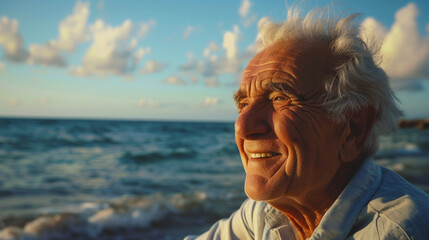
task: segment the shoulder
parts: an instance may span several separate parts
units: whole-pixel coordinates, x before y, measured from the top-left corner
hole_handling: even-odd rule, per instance
[[[250,199],[246,199],[242,204],[241,207],[237,210],[228,218],[222,219],[218,221],[206,232],[199,236],[188,236],[184,239],[189,240],[194,239],[198,240],[215,239],[260,239],[264,224],[263,224],[265,216],[264,212],[267,205],[267,203],[263,202],[258,202]]]
[[[403,235],[405,239],[409,238],[414,239],[425,239],[429,238],[429,227],[428,229],[427,224],[429,213],[429,195],[408,182],[396,173],[386,168],[382,168],[382,178],[381,183],[368,205],[368,210],[373,211],[375,216],[374,218],[380,238],[394,234],[397,236]]]

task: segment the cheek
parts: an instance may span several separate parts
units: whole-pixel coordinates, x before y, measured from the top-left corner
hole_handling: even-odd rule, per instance
[[[323,112],[317,111],[310,107],[300,106],[301,107],[295,106],[276,114],[274,117],[273,122],[275,124],[274,128],[278,138],[283,140],[287,144],[293,144],[298,146],[302,151],[306,150],[315,149],[322,145],[325,151],[325,146],[333,144],[338,140],[336,137],[337,127],[327,118]]]
[[[297,107],[291,107],[290,109],[274,115],[274,128],[278,138],[287,150],[287,159],[285,171],[289,174],[296,172],[311,171],[309,168],[318,165],[310,163],[322,157],[323,151],[329,150],[329,146],[326,145],[327,141],[322,137],[323,133],[318,130],[318,119],[311,112],[303,110]]]
[[[288,147],[298,144],[303,143],[301,136],[306,127],[304,124],[301,125],[302,120],[298,118],[295,112],[290,110],[279,112],[273,114],[273,129],[277,137],[284,145]]]
[[[294,175],[296,171],[299,167],[301,161],[300,159],[306,154],[305,147],[305,139],[303,139],[301,133],[298,131],[300,127],[298,124],[300,122],[294,119],[294,115],[289,112],[285,112],[279,113],[273,115],[273,128],[275,133],[277,137],[278,144],[281,148],[283,154],[285,154],[284,167],[285,167],[284,172],[285,171],[287,175]]]

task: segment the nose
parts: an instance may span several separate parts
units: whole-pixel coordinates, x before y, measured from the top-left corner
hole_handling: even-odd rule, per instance
[[[239,115],[235,123],[235,131],[236,137],[246,140],[254,140],[263,138],[268,132],[269,134],[270,128],[268,122],[268,112],[264,111],[263,106],[256,104],[250,104],[244,109],[242,111]]]

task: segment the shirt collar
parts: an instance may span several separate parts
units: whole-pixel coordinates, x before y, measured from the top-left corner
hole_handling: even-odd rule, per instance
[[[345,239],[347,235],[350,231],[354,224],[356,219],[360,212],[366,205],[381,183],[381,170],[379,166],[375,164],[372,159],[367,159],[362,165],[355,175],[337,199],[324,215],[318,227],[314,231],[311,240],[316,239]]]
[[[275,230],[279,231],[279,239],[299,239],[299,233],[287,217],[280,211],[275,208],[269,204],[267,204],[264,209],[265,215],[265,221],[266,227],[270,230]],[[272,239],[274,238],[269,238]]]

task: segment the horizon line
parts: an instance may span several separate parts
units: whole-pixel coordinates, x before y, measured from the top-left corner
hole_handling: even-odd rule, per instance
[[[183,119],[163,118],[165,119],[159,118],[131,118],[99,117],[87,117],[79,116],[81,117],[73,116],[56,116],[58,117],[52,116],[16,116],[0,115],[0,119],[33,120],[57,120],[92,121],[117,121],[140,122],[183,122],[206,123],[204,122],[211,123],[234,123],[234,120],[212,120],[204,119],[206,120],[198,119]]]

